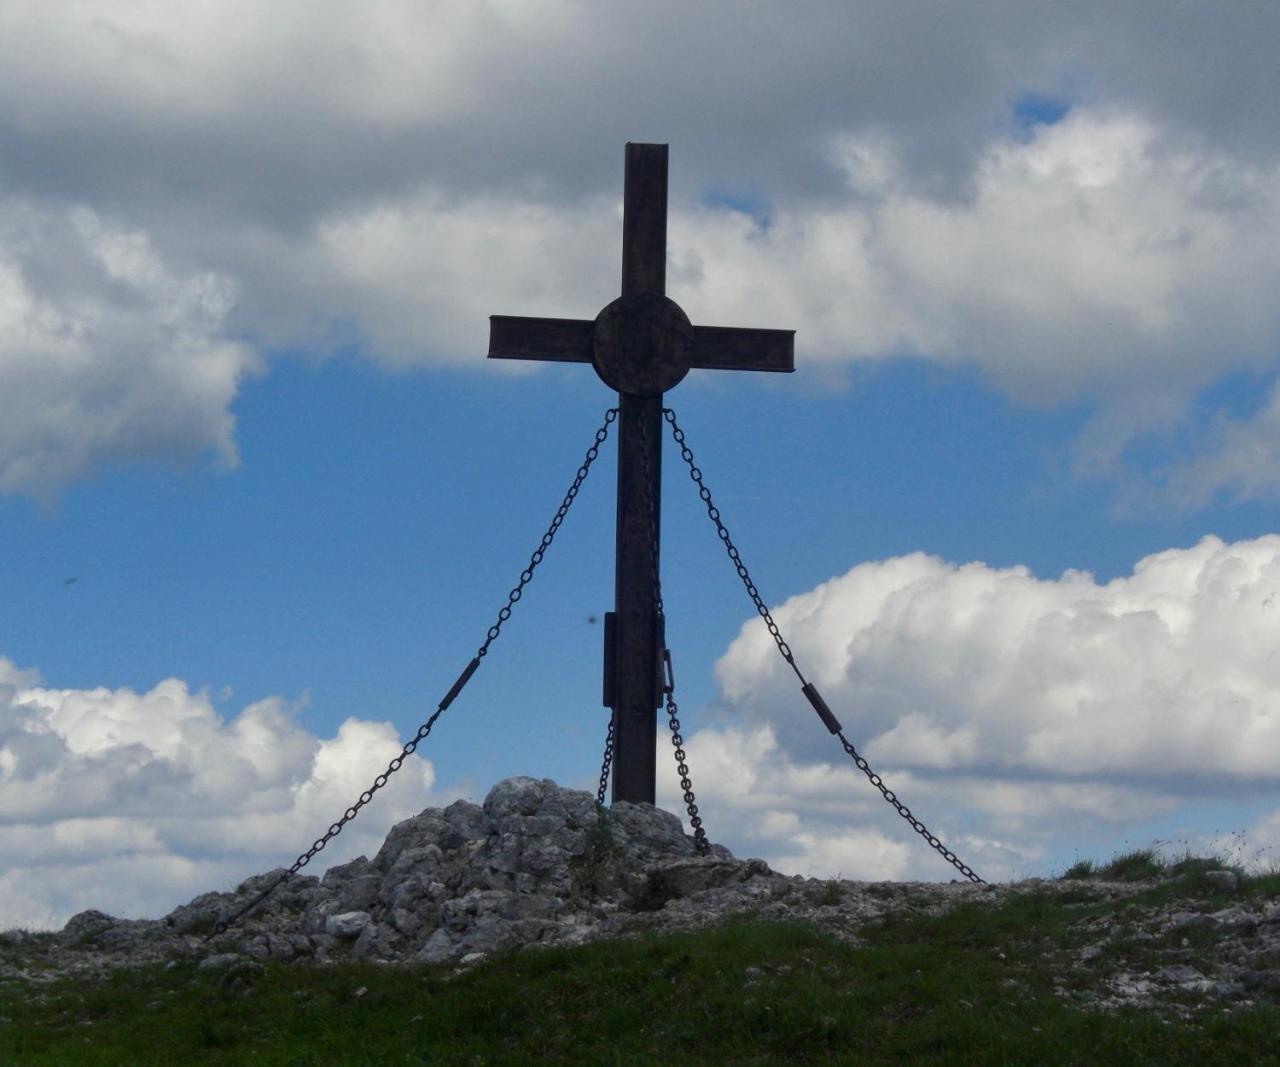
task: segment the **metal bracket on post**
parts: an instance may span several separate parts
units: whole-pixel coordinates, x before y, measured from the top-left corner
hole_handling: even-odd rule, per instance
[[[667,665],[669,661],[669,653],[667,649],[665,637],[665,616],[659,616],[656,621],[657,632],[655,643],[655,667],[653,705],[655,709],[663,707],[665,695],[668,691],[667,686]]]
[[[617,617],[615,612],[607,612],[604,616],[603,636],[604,640],[603,659],[602,705],[613,709],[617,702]]]

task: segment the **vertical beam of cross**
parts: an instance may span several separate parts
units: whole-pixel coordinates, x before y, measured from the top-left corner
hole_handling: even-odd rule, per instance
[[[679,306],[665,296],[668,150],[666,144],[628,144],[626,148],[621,295],[592,320],[491,316],[489,358],[591,362],[602,380],[619,393],[615,605],[607,631],[605,673],[606,702],[612,709],[615,739],[612,800],[655,802],[657,730],[656,711],[662,701],[661,660],[664,637],[659,626],[656,605],[661,498],[662,393],[679,383],[691,368],[732,369],[789,372],[793,370],[794,331],[693,326]]]
[[[616,647],[614,699],[614,757],[613,798],[655,803],[656,743],[656,709],[661,702],[659,677],[662,642],[658,624],[654,581],[660,563],[661,489],[662,393],[641,396],[620,391],[615,583]],[[665,295],[668,162],[667,144],[627,144],[625,162],[622,273],[622,298],[645,292]]]

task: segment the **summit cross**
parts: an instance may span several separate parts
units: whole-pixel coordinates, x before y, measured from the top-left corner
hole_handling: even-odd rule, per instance
[[[789,372],[794,370],[794,330],[694,326],[681,308],[665,295],[668,145],[627,143],[625,161],[621,295],[591,320],[491,316],[489,358],[591,363],[605,384],[619,393],[615,595],[615,611],[605,616],[604,705],[612,709],[614,733],[613,800],[655,803],[657,710],[663,703],[665,649],[657,612],[663,393],[678,384],[692,368]]]

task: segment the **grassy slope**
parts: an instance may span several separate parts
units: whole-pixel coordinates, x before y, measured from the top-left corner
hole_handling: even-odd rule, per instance
[[[865,943],[852,948],[809,926],[740,922],[692,935],[519,953],[458,973],[447,967],[398,968],[350,964],[322,970],[274,965],[258,973],[197,972],[188,965],[120,973],[106,981],[68,980],[37,988],[5,982],[0,994],[0,1064],[442,1064],[555,1063],[628,1064],[875,1063],[1142,1064],[1211,1063],[1280,1064],[1280,1007],[1264,1003],[1226,1013],[1219,1007],[1190,1020],[1129,1009],[1113,1015],[1080,1011],[1052,991],[1056,980],[1087,996],[1088,977],[1065,974],[1058,951],[1084,943],[1072,924],[1092,914],[1121,910],[1120,939],[1099,969],[1142,962],[1143,942],[1123,937],[1123,905],[1074,904],[1067,899],[1020,895],[998,907],[966,905],[943,917],[901,916],[864,931]],[[1197,871],[1186,871],[1183,879],[1151,889],[1137,901],[1150,906],[1186,892]],[[1275,876],[1249,884],[1232,898],[1280,893]]]

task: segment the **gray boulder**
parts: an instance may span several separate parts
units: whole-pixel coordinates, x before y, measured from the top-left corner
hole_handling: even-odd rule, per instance
[[[338,914],[330,915],[325,920],[324,929],[325,933],[340,940],[353,940],[359,937],[372,920],[370,913],[363,911],[349,911]]]

